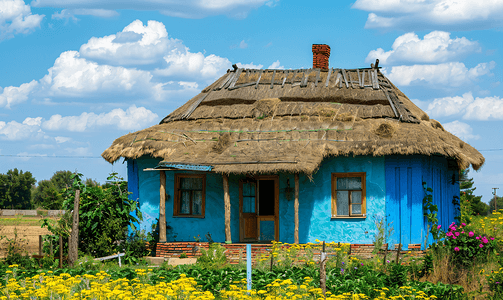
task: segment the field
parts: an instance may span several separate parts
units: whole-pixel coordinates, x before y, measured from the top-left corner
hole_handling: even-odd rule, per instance
[[[14,216],[16,217],[0,217],[0,236],[3,237],[0,243],[0,258],[6,258],[6,251],[8,240],[12,240],[16,238],[16,232],[19,243],[28,254],[38,254],[39,242],[39,235],[46,235],[51,233],[47,229],[40,226],[42,218],[40,217]]]
[[[426,256],[417,256],[412,252],[404,253],[397,262],[380,254],[370,259],[362,259],[348,253],[348,244],[326,243],[327,252],[332,253],[327,260],[325,269],[320,266],[319,253],[322,247],[321,242],[299,245],[293,244],[273,243],[272,251],[259,258],[253,267],[252,290],[246,290],[246,270],[243,264],[230,266],[226,260],[224,248],[217,243],[212,245],[209,251],[204,251],[196,265],[172,267],[166,264],[159,267],[149,267],[140,261],[132,265],[119,267],[116,262],[100,263],[88,256],[79,258],[75,267],[58,269],[57,264],[51,261],[38,262],[21,260],[19,264],[0,264],[0,299],[38,299],[50,297],[70,299],[99,299],[103,298],[120,299],[253,299],[261,300],[278,299],[442,299],[450,300],[477,299],[503,299],[503,264],[499,257],[503,232],[503,213],[497,211],[488,217],[472,217],[464,223],[452,224],[447,229],[436,225],[438,242],[429,249]],[[17,217],[0,219],[1,230],[10,236],[3,241],[14,238],[14,227],[19,238],[28,240],[28,253],[38,252],[38,235],[48,233],[40,227],[40,218]],[[327,292],[323,296],[324,285]]]

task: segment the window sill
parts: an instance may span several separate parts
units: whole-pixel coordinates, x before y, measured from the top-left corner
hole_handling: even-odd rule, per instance
[[[366,219],[366,216],[331,216],[331,219]]]
[[[201,219],[205,218],[205,216],[201,216],[187,215],[173,215],[173,218],[196,218]]]

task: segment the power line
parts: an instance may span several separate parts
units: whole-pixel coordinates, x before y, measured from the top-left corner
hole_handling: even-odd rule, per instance
[[[87,159],[89,158],[94,159],[98,159],[96,158],[104,159],[100,156],[78,156],[60,155],[54,156],[34,155],[16,155],[0,154],[0,156],[6,157],[10,157],[29,158],[72,158]]]
[[[482,151],[503,151],[503,149],[487,149],[483,150],[478,150],[479,152]]]

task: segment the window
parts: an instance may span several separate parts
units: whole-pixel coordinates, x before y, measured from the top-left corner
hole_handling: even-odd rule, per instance
[[[365,185],[366,180],[364,172],[360,173],[332,173],[332,218],[343,217],[355,217],[366,218],[366,208]]]
[[[205,211],[205,175],[175,174],[175,185],[174,216],[187,217],[204,217]]]

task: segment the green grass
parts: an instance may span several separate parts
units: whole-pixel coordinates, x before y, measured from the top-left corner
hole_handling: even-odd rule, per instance
[[[0,217],[0,226],[14,226],[18,225],[27,226],[40,226],[42,218],[38,216],[15,216],[9,217],[11,216],[7,217]]]

